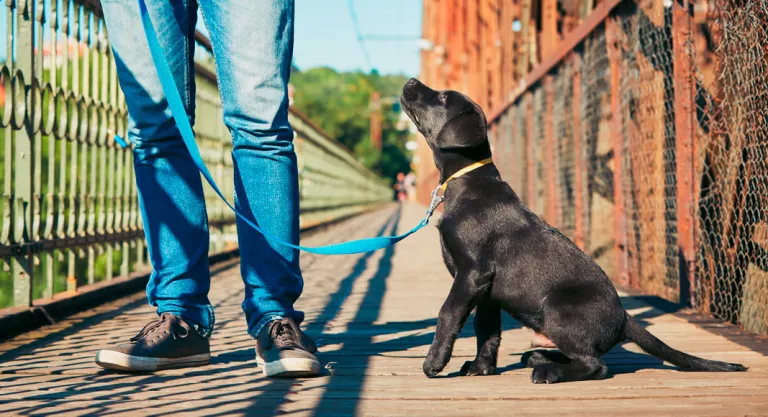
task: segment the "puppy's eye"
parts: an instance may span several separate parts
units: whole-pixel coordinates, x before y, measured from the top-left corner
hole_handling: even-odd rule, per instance
[[[441,103],[445,104],[447,96],[446,93],[442,92],[438,95],[438,101],[442,102]]]

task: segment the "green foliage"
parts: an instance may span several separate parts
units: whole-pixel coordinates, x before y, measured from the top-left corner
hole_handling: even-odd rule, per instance
[[[397,123],[400,113],[393,111],[393,102],[398,100],[403,86],[409,78],[403,75],[381,75],[374,71],[369,74],[358,72],[338,72],[331,68],[319,67],[301,71],[292,67],[291,83],[295,86],[295,100],[294,105],[330,136],[337,139],[340,143],[352,150],[356,157],[367,167],[387,178],[394,179],[398,172],[408,172],[410,164],[410,157],[405,147],[407,133],[397,130]],[[382,150],[380,151],[373,146],[370,139],[370,98],[374,92],[379,92],[382,99],[381,109],[382,119]]]

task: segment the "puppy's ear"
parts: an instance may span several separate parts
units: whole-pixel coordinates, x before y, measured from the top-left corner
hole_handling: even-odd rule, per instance
[[[486,123],[482,115],[475,113],[464,113],[448,121],[442,128],[438,134],[436,140],[439,147],[443,149],[472,147],[481,144],[487,140]]]

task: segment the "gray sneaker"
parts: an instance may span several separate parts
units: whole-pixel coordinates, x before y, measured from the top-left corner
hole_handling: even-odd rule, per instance
[[[291,318],[271,321],[262,329],[256,341],[256,360],[258,365],[267,377],[297,377],[318,375],[320,371],[320,363],[314,355],[317,349],[313,341],[302,332]]]
[[[209,341],[198,334],[192,327],[179,317],[169,313],[163,313],[158,319],[149,323],[134,337],[127,343],[98,351],[96,355],[96,362],[99,366],[109,369],[124,371],[154,371],[164,369],[207,365],[210,360],[210,352]]]

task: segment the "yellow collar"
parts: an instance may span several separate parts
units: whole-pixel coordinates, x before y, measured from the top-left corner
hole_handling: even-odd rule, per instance
[[[449,182],[470,172],[481,167],[492,163],[493,162],[492,158],[489,158],[476,162],[462,169],[455,173],[446,180],[440,187],[441,191],[445,192]]]

